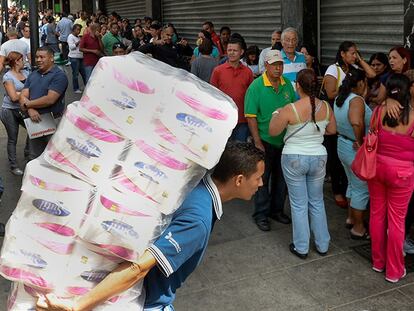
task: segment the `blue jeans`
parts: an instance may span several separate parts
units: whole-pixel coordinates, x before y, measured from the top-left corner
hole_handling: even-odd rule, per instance
[[[15,109],[1,108],[0,114],[0,118],[5,127],[7,134],[7,151],[10,169],[14,169],[18,167],[17,160],[16,151],[16,147],[18,138],[19,128],[21,126],[25,128],[24,117],[20,114],[19,109]],[[24,151],[25,158],[31,158],[31,154],[29,146],[30,140],[27,135],[26,139],[26,143]]]
[[[328,230],[323,194],[323,187],[326,170],[326,164],[327,156],[293,155],[282,155],[282,167],[285,179],[288,187],[292,218],[293,242],[298,252],[302,254],[307,254],[309,250],[310,230],[313,233],[317,250],[321,252],[326,252],[329,246],[330,236]]]
[[[350,206],[355,209],[362,211],[367,209],[369,199],[369,195],[368,186],[366,182],[358,178],[353,172],[351,168],[352,163],[355,157],[356,153],[352,146],[353,142],[342,137],[338,137],[338,156],[344,168],[346,175],[347,175],[348,185],[346,193],[346,197],[350,199]]]
[[[256,222],[265,219],[269,216],[283,212],[286,195],[286,185],[281,166],[281,151],[283,150],[263,141],[262,142],[265,148],[265,171],[262,177],[263,181],[263,186],[258,189],[254,198],[255,204],[255,209],[253,217]]]
[[[94,68],[94,66],[84,66],[85,70],[86,79],[86,83],[88,82],[92,72]]]
[[[248,137],[250,134],[249,128],[247,123],[238,123],[236,127],[234,128],[230,137],[230,140],[238,141],[242,142],[246,142]]]
[[[87,79],[85,69],[82,58],[69,58],[71,64],[72,72],[72,78],[73,90],[75,91],[80,89],[78,80],[79,72],[83,80],[84,85],[86,85]]]

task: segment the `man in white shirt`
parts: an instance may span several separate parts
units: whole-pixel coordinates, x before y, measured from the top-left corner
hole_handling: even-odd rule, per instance
[[[22,36],[19,40],[24,42],[28,45],[29,49],[29,51],[31,51],[30,34],[30,27],[27,25],[25,25],[22,31],[23,37]],[[26,59],[25,58],[25,62],[30,62],[30,60]]]
[[[30,59],[31,59],[29,46],[24,42],[19,40],[17,31],[15,27],[9,27],[7,31],[7,36],[9,40],[0,46],[0,74],[4,68],[6,59],[9,53],[13,51],[18,52],[22,54],[25,61],[25,67],[30,69]]]
[[[271,46],[262,50],[259,57],[259,64],[258,62],[259,68],[259,72],[262,74],[265,70],[264,58],[268,51],[272,49],[277,43],[281,44],[281,33],[283,33],[279,30],[276,30],[272,33],[271,38]]]

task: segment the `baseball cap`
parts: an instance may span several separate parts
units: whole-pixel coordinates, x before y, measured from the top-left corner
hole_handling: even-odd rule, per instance
[[[283,59],[280,51],[278,50],[269,50],[266,54],[264,58],[264,61],[268,63],[268,64],[272,64],[276,62],[282,62],[283,64]]]

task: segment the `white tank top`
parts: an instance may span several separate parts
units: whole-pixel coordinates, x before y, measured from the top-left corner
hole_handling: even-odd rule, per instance
[[[301,121],[301,120],[294,104],[290,103],[299,123],[292,125],[288,125],[285,138],[288,138],[283,149],[282,154],[316,155],[327,155],[326,149],[323,145],[325,130],[329,122],[330,114],[328,103],[324,100],[327,110],[327,114],[325,119],[315,123],[319,126],[319,132],[314,122],[311,119],[301,130],[289,137],[293,133],[303,126],[305,122]],[[316,107],[316,112],[321,108],[322,102]]]

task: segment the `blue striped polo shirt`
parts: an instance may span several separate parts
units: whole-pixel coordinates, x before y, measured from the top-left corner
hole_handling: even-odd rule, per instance
[[[281,52],[283,59],[284,63],[283,70],[283,75],[288,78],[291,82],[295,90],[295,85],[297,74],[300,70],[305,69],[307,68],[304,54],[303,54],[299,52],[295,52],[295,56],[293,61],[290,60],[287,56],[284,50],[282,48]]]

